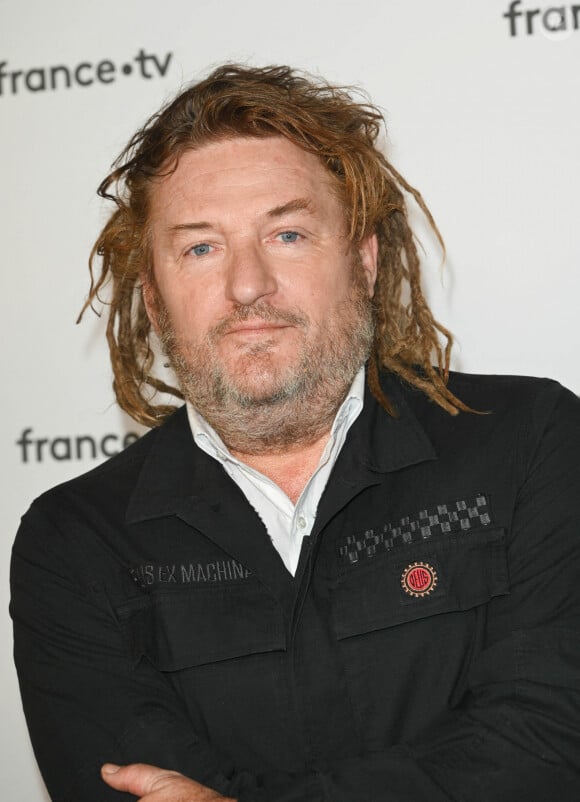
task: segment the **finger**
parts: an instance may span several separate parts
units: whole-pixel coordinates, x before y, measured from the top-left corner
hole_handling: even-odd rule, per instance
[[[176,772],[163,769],[147,764],[132,764],[120,767],[114,764],[105,764],[101,770],[102,779],[109,785],[117,790],[131,793],[137,797],[141,797],[153,792],[165,780],[183,777]]]

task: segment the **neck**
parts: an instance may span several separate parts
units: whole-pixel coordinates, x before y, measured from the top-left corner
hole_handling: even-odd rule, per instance
[[[230,448],[231,453],[238,459],[266,476],[283,490],[291,501],[296,504],[310,478],[316,469],[330,434],[330,428],[313,442],[279,450],[261,454],[249,453]]]

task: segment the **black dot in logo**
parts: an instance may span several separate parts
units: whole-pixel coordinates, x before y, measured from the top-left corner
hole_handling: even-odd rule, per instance
[[[126,75],[130,75],[132,72],[132,65],[127,63],[122,66],[122,72]]]

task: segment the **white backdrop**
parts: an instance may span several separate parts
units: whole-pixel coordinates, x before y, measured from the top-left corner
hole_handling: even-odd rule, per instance
[[[284,7],[266,0],[166,0],[158,4],[129,0],[27,0],[0,0],[0,153],[2,374],[4,411],[0,423],[2,486],[2,619],[0,763],[3,795],[12,802],[43,802],[46,798],[34,763],[23,720],[11,658],[11,631],[7,613],[9,549],[21,514],[40,491],[85,470],[121,446],[126,435],[139,430],[114,407],[102,322],[89,316],[78,329],[73,324],[87,289],[86,258],[106,213],[93,191],[130,135],[164,99],[220,61],[243,60],[254,64],[287,63],[319,73],[335,82],[362,84],[387,114],[389,155],[406,177],[420,189],[436,217],[448,245],[447,266],[441,271],[437,253],[426,243],[426,286],[437,315],[459,338],[454,367],[469,371],[550,375],[580,392],[578,306],[580,263],[578,187],[580,183],[580,16],[571,3],[552,8],[543,0],[526,0],[506,1],[420,0],[295,1]]]

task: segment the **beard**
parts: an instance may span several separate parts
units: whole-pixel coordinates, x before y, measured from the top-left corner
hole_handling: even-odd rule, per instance
[[[215,430],[230,450],[250,455],[268,454],[309,445],[329,431],[335,416],[359,369],[368,358],[374,335],[374,325],[372,305],[361,269],[354,260],[350,295],[316,329],[299,310],[278,310],[264,302],[238,307],[208,331],[201,342],[192,342],[177,335],[160,298],[156,302],[160,340],[185,397]],[[226,365],[219,354],[219,343],[233,325],[248,320],[260,320],[294,327],[304,335],[291,361],[280,361],[275,344],[265,338],[259,344],[244,343],[234,355],[234,365]]]

